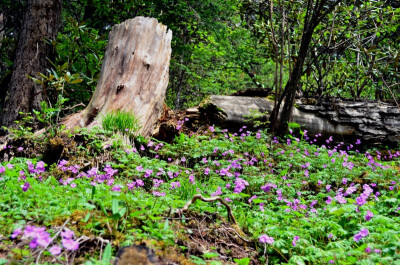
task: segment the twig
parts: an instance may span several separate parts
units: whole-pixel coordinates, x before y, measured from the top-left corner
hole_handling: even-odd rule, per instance
[[[73,109],[80,106],[84,107],[86,106],[82,103],[80,103],[75,105],[71,107],[62,108],[64,109],[62,110],[68,110]]]
[[[230,228],[223,226],[223,228],[227,229],[225,230],[230,230],[234,231],[239,238],[245,242],[249,243],[253,242],[251,241],[246,239],[241,236],[235,229],[231,228]]]
[[[398,108],[400,109],[400,106],[396,99],[395,95],[394,94],[388,85],[383,77],[382,73],[381,75],[380,73],[381,77],[381,78],[383,82],[389,91],[392,96],[392,97],[394,100]]]
[[[38,264],[41,256],[42,254],[47,248],[54,240],[54,239],[58,237],[58,236],[65,227],[70,220],[71,219],[67,219],[64,224],[60,227],[59,231],[52,237],[50,242],[39,252],[37,257],[36,260],[36,264]]]
[[[231,207],[220,197],[219,196],[207,198],[204,197],[200,194],[195,194],[192,199],[186,203],[182,209],[178,209],[177,212],[180,215],[185,212],[187,211],[191,204],[192,204],[198,200],[204,201],[205,202],[209,202],[218,201],[226,207],[228,212],[228,219],[234,223],[237,224],[235,218],[232,213]]]
[[[96,240],[102,243],[103,244],[108,244],[111,242],[108,240],[104,239],[100,237],[92,237],[82,236],[77,239],[77,240],[79,244],[80,244],[87,241],[92,240]]]

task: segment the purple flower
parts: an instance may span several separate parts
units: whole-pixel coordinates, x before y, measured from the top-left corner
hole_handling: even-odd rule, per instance
[[[326,188],[327,192],[330,192],[331,188],[331,185],[326,185]]]
[[[16,228],[13,232],[11,236],[9,236],[13,239],[14,239],[22,233],[22,229],[20,228]]]
[[[381,253],[381,250],[379,249],[375,249],[374,252],[377,253]]]
[[[153,171],[152,169],[146,169],[145,172],[144,178],[145,176],[146,178],[152,176],[150,175],[154,172]]]
[[[127,182],[127,186],[128,190],[131,190],[135,188],[136,186],[136,181],[128,183]]]
[[[45,172],[45,163],[43,161],[39,161],[38,163],[37,161],[36,168],[36,172],[39,173]]]
[[[65,239],[70,239],[74,236],[74,232],[71,230],[67,228],[65,228],[64,231],[61,232],[61,236]]]
[[[29,243],[29,247],[32,249],[36,248],[38,246],[37,241],[37,239],[35,238]]]
[[[345,196],[349,195],[353,193],[357,190],[357,187],[353,186],[348,188],[347,189],[345,192]]]
[[[61,247],[57,245],[53,245],[50,249],[49,247],[49,252],[54,256],[56,256],[60,254],[62,249]]]
[[[368,236],[369,232],[367,228],[362,228],[364,229],[361,229],[359,233],[363,236],[361,237],[365,237]]]
[[[26,182],[22,185],[21,186],[22,190],[25,192],[31,187],[29,182]]]
[[[204,174],[207,175],[208,175],[210,171],[211,170],[207,167],[206,169],[205,167]]]
[[[294,236],[293,241],[292,239],[292,244],[295,248],[296,245],[296,242],[301,238],[298,236]]]
[[[358,233],[359,234],[354,235],[353,240],[354,238],[354,241],[358,242],[359,241],[364,237],[362,235]]]
[[[136,185],[139,187],[143,187],[144,185],[144,184],[143,180],[139,179],[136,180]]]
[[[328,195],[326,202],[327,204],[331,204],[332,202],[332,198],[329,196]]]
[[[329,264],[334,264],[336,262],[333,260],[329,260]]]
[[[218,186],[216,191],[213,193],[209,195],[213,196],[217,196],[222,194],[221,188],[222,187]]]
[[[347,201],[343,196],[342,194],[337,194],[335,197],[337,201],[341,204],[343,204],[347,203]]]
[[[259,242],[262,243],[266,243],[272,245],[274,243],[274,239],[265,234],[261,235],[259,238]]]
[[[277,188],[277,185],[276,185],[272,183],[268,183],[266,184],[262,186],[261,185],[261,189],[265,192],[267,192],[271,191],[271,188]]]
[[[368,221],[374,216],[374,214],[368,210],[367,209],[367,213],[365,217],[365,220]]]
[[[249,184],[247,181],[240,178],[238,178],[235,180],[235,184],[234,193],[237,193],[238,194],[244,190]]]
[[[47,232],[43,232],[38,234],[36,240],[37,244],[43,247],[45,247],[49,245],[51,243],[52,239],[50,238],[50,234]]]
[[[121,185],[116,185],[112,187],[112,191],[119,192],[121,192],[121,188],[124,186]]]
[[[167,194],[164,192],[163,192],[153,191],[153,195],[159,197],[163,197]]]
[[[372,251],[370,247],[367,247],[364,251],[367,253],[371,253]]]
[[[189,175],[189,181],[191,184],[195,184],[195,179],[194,175]]]
[[[359,207],[360,206],[364,205],[367,201],[367,197],[365,195],[364,197],[362,193],[360,196],[356,198],[356,203]]]
[[[73,240],[74,239],[67,239],[65,238],[61,240],[62,244],[65,249],[73,251],[78,249],[79,248],[79,244],[78,242]]]
[[[4,166],[0,166],[0,174],[5,172],[6,168]]]
[[[171,189],[175,189],[181,186],[180,182],[178,181],[174,182],[171,182],[170,185],[171,185]]]

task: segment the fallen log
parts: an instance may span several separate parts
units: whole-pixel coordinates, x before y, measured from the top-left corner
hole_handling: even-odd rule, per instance
[[[400,140],[400,111],[395,105],[384,102],[360,101],[344,101],[339,99],[335,99],[331,101],[323,101],[320,105],[302,103],[301,101],[296,102],[291,121],[300,125],[302,129],[307,130],[310,136],[312,134],[322,133],[326,137],[333,136],[336,140],[346,142],[354,142],[357,138],[370,145],[382,145],[397,146]],[[262,98],[248,97],[222,96],[212,95],[199,107],[200,115],[205,119],[209,119],[209,123],[219,125],[225,128],[238,128],[244,125],[251,126],[255,125],[254,120],[250,120],[254,112],[267,113],[258,121],[263,122],[267,121],[274,105],[273,101]]]
[[[110,33],[98,83],[91,100],[87,107],[82,111],[66,117],[62,122],[66,129],[73,130],[77,127],[91,128],[100,124],[101,118],[108,112],[120,110],[131,112],[139,118],[141,128],[138,132],[144,136],[149,136],[162,111],[167,86],[169,79],[169,66],[171,55],[171,46],[172,32],[153,18],[137,17],[114,26]]]

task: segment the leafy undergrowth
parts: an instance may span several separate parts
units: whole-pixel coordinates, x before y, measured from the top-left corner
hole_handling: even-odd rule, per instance
[[[211,127],[204,134],[192,136],[182,134],[169,144],[137,137],[132,145],[117,136],[110,139],[100,134],[84,132],[74,137],[63,135],[53,139],[19,140],[20,146],[7,146],[11,160],[0,165],[0,264],[29,264],[33,262],[41,264],[107,264],[113,261],[119,247],[143,243],[155,251],[165,264],[395,264],[400,258],[399,151],[372,151],[361,153],[357,150],[359,141],[350,146],[333,145],[331,137],[323,147],[307,144],[314,139],[303,133],[301,140],[290,135],[281,142],[262,131],[251,133],[244,128],[234,134]],[[179,211],[196,193],[208,197],[221,196],[229,205],[237,222],[228,219],[227,207],[217,201],[211,202],[196,201],[184,212]],[[43,155],[32,159],[35,147],[48,146]],[[45,164],[41,159],[58,161],[53,164]]]

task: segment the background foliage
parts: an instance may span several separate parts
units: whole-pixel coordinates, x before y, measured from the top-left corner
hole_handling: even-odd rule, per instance
[[[251,88],[282,90],[298,53],[307,1],[259,0],[214,0],[198,1],[160,0],[152,1],[140,0],[118,1],[92,0],[63,1],[63,17],[62,28],[56,40],[52,40],[57,55],[53,63],[54,68],[67,64],[67,72],[80,75],[84,82],[65,85],[65,96],[70,99],[66,105],[71,106],[81,103],[87,104],[96,85],[109,32],[113,25],[136,16],[154,17],[173,30],[172,54],[169,83],[166,102],[171,108],[178,109],[196,105],[209,94],[226,94]],[[400,8],[396,1],[343,1],[320,23],[315,32],[305,66],[300,88],[305,96],[381,99],[392,99],[398,96],[400,78],[399,74]],[[0,23],[0,105],[4,98],[13,62],[16,44],[26,1],[2,1],[0,6],[3,19]],[[48,102],[56,102],[58,93],[48,88]]]

